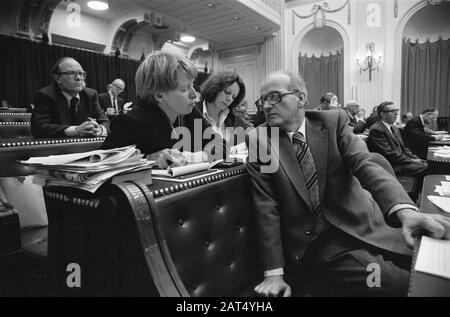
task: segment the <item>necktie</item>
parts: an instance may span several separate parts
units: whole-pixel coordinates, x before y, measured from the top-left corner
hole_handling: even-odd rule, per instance
[[[78,98],[74,97],[72,99],[71,97],[69,110],[70,114],[70,124],[76,124],[77,106],[78,102],[79,102]]]
[[[113,99],[113,106],[115,110],[116,113],[120,112],[118,110],[117,104],[116,97],[117,96],[114,96]]]
[[[317,172],[315,166],[312,154],[302,134],[298,132],[295,132],[292,138],[293,144],[296,151],[296,156],[302,171],[304,178],[306,182],[306,186],[308,191],[312,206],[312,212],[315,217],[319,216],[320,212],[320,206],[319,189]]]

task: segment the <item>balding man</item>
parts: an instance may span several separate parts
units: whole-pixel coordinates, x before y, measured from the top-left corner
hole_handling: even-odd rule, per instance
[[[117,114],[119,113],[123,113],[124,100],[118,96],[125,90],[125,82],[121,79],[115,79],[112,83],[107,93],[99,94],[99,102],[101,107],[107,114],[112,112]],[[111,108],[113,110],[107,110]]]
[[[64,137],[93,137],[107,135],[109,128],[109,121],[98,103],[98,96],[96,91],[86,87],[85,80],[87,74],[79,63],[75,59],[68,57],[64,57],[56,61],[52,69],[54,81],[52,84],[39,90],[34,97],[34,102],[35,108],[32,115],[31,122],[31,129],[34,137],[49,137],[53,138]]]
[[[353,132],[356,134],[360,134],[364,132],[365,128],[365,121],[358,116],[360,112],[360,106],[353,100],[346,102],[346,106],[345,109],[348,115],[349,119],[349,125],[353,128]]]
[[[268,122],[249,132],[247,140],[249,152],[247,170],[251,180],[257,233],[264,271],[264,280],[254,290],[265,296],[291,295],[290,282],[306,287],[314,285],[311,295],[356,296],[406,295],[409,278],[410,253],[406,246],[414,244],[413,236],[423,232],[436,238],[450,239],[450,223],[444,216],[420,213],[394,176],[392,170],[386,160],[378,154],[369,153],[364,142],[354,135],[347,123],[347,115],[342,111],[305,111],[307,93],[304,82],[298,75],[283,72],[270,75],[263,83],[258,106],[263,106]],[[378,277],[381,282],[376,286],[371,283],[371,277],[375,266],[379,273]],[[270,165],[262,153],[270,153]],[[387,225],[402,225],[402,231]]]

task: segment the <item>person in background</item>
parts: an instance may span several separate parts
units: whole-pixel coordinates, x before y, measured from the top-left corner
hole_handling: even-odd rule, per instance
[[[118,114],[119,113],[123,113],[124,100],[119,96],[125,89],[125,82],[121,79],[115,79],[111,84],[111,86],[107,93],[103,93],[99,94],[99,102],[101,107],[107,114],[114,113]]]
[[[126,146],[135,144],[148,159],[156,161],[156,165],[163,168],[182,165],[187,158],[184,154],[193,155],[193,160],[198,162],[226,157],[230,150],[218,133],[209,133],[210,137],[203,137],[211,127],[195,107],[197,94],[193,87],[193,82],[197,75],[197,69],[191,60],[175,54],[164,52],[149,54],[139,67],[135,76],[137,103],[131,111],[116,117],[111,126],[111,133],[100,148],[106,149]],[[185,146],[186,139],[189,144]]]
[[[52,71],[54,82],[50,85],[41,89],[35,94],[33,103],[35,107],[31,119],[31,130],[34,137],[49,137],[53,138],[62,137],[86,137],[107,136],[109,129],[109,121],[98,103],[98,96],[96,91],[86,87],[85,80],[87,74],[79,63],[75,59],[68,57],[63,57],[55,62]]]
[[[337,96],[333,93],[332,92],[328,92],[323,96],[321,97],[320,101],[321,103],[313,109],[316,110],[336,110],[340,107]]]
[[[402,113],[401,119],[401,123],[402,125],[406,125],[409,120],[413,118],[413,116],[412,112],[409,111],[407,112],[403,114]]]
[[[297,74],[280,72],[272,74],[263,82],[259,102],[265,109],[268,124],[249,131],[247,141],[249,148],[249,155],[246,166],[251,180],[257,234],[264,273],[264,280],[254,288],[257,293],[266,296],[290,296],[292,292],[291,285],[307,287],[306,293],[315,296],[406,296],[408,287],[411,252],[407,246],[413,248],[415,236],[420,232],[442,239],[450,239],[450,223],[445,216],[419,213],[416,207],[395,177],[387,161],[377,153],[369,153],[363,141],[353,133],[348,125],[348,117],[344,111],[305,111],[307,93],[303,79]],[[378,266],[381,276],[381,284],[371,288],[367,282],[372,271],[370,266]],[[262,153],[274,153],[270,157],[278,165],[261,158]]]
[[[367,143],[370,150],[381,154],[389,161],[396,174],[400,175],[415,176],[423,177],[428,166],[426,161],[423,160],[416,155],[412,153],[410,149],[405,145],[399,130],[394,124],[398,116],[399,110],[393,102],[385,101],[378,106],[377,111],[380,119],[371,126]]]
[[[444,137],[441,135],[433,135],[425,131],[425,125],[426,125],[434,121],[439,115],[436,109],[431,108],[423,110],[421,114],[417,117],[410,119],[406,124],[403,131],[403,136],[406,146],[416,155],[422,159],[426,161],[428,146],[430,141],[440,140]]]
[[[346,102],[346,107],[345,109],[348,115],[349,119],[349,125],[352,127],[355,134],[360,134],[364,132],[365,128],[365,123],[364,119],[360,118],[360,106],[353,100]]]
[[[204,117],[212,127],[216,133],[220,134],[227,142],[231,142],[234,135],[228,135],[226,128],[230,127],[234,128],[239,127],[245,129],[253,125],[241,115],[241,111],[237,111],[236,107],[239,107],[245,96],[245,85],[240,76],[236,72],[223,71],[211,75],[200,87],[200,92],[202,99],[196,106],[198,110],[202,112]]]
[[[373,107],[372,112],[367,118],[365,122],[365,131],[367,131],[368,132],[370,128],[373,124],[379,120],[378,111],[377,113],[378,106],[374,106],[376,107]]]

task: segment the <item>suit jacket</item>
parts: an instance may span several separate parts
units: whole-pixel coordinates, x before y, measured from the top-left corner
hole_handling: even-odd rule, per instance
[[[357,120],[355,117],[348,114],[349,120],[349,125],[352,127],[355,134],[360,134],[364,132],[365,128],[365,122],[361,120]]]
[[[114,106],[112,104],[110,96],[108,92],[106,93],[102,93],[98,95],[99,103],[102,109],[106,112],[106,109],[109,108],[114,108]],[[121,97],[117,96],[116,102],[117,102],[118,109],[120,113],[123,112],[124,101]]]
[[[77,114],[75,122],[70,122],[69,106],[67,100],[56,83],[52,84],[39,90],[34,97],[34,102],[35,108],[32,114],[31,121],[31,130],[34,137],[65,137],[64,129],[72,125],[78,125],[84,122],[89,117],[94,118],[109,131],[109,121],[102,109],[99,106],[97,93],[95,90],[88,88],[83,89],[79,94],[80,100],[77,106]]]
[[[365,144],[349,129],[347,115],[342,111],[306,111],[306,138],[313,156],[318,176],[321,209],[324,219],[333,226],[368,244],[400,254],[411,254],[403,240],[400,230],[387,225],[391,220],[387,214],[392,207],[400,203],[414,204],[393,175],[392,169],[384,158],[375,153],[369,153]],[[247,169],[251,177],[253,198],[255,206],[257,227],[264,266],[266,270],[284,266],[284,257],[298,263],[313,239],[314,221],[311,211],[311,204],[305,182],[290,139],[286,133],[280,130],[278,150],[273,137],[269,132],[269,143],[258,141],[258,135],[265,124],[248,133],[249,153]],[[270,153],[272,158],[280,163],[273,173],[262,172],[262,168],[267,165],[260,158],[260,153]],[[254,144],[258,144],[259,152],[254,152]]]
[[[425,132],[423,123],[420,117],[415,117],[408,121],[404,128],[403,133],[405,145],[415,154],[421,158],[426,160],[429,141],[433,141],[434,137],[429,134]]]
[[[140,102],[137,106],[125,114],[118,115],[112,122],[111,127],[111,132],[105,140],[101,147],[103,149],[113,148],[136,144],[137,148],[141,150],[144,154],[151,154],[167,148],[172,148],[182,137],[184,141],[185,136],[180,134],[179,139],[172,139],[171,136],[173,129],[172,125],[166,114],[162,111],[158,105],[154,103]],[[203,132],[208,128],[212,129],[210,125],[203,119],[202,114],[195,109],[189,114],[179,117],[174,124],[174,126],[186,127],[190,132],[190,138],[186,139],[190,141],[190,146],[182,149],[182,150],[194,152],[204,150],[208,143],[212,140],[223,153],[228,153],[229,149],[221,137],[217,134],[213,134],[212,138],[202,138]]]
[[[396,126],[392,126],[394,133],[393,135],[386,126],[379,120],[370,127],[367,143],[371,151],[379,153],[385,157],[391,164],[394,168],[399,165],[412,163],[414,159],[418,159],[418,157],[411,152],[404,144],[400,132]]]

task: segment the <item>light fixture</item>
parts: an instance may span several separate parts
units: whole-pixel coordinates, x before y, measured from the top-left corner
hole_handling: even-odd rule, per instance
[[[382,60],[382,57],[380,53],[376,59],[375,48],[375,44],[372,42],[366,44],[367,52],[366,50],[366,55],[362,62],[362,64],[360,63],[360,59],[358,56],[356,59],[357,63],[360,67],[360,74],[364,71],[369,71],[369,81],[371,81],[372,77],[372,71],[376,70],[378,71],[379,66]]]
[[[103,11],[109,9],[109,1],[88,1],[87,3],[88,7],[94,10]]]
[[[180,40],[183,42],[190,43],[195,41],[196,39],[195,37],[188,35],[184,35],[180,37]]]

